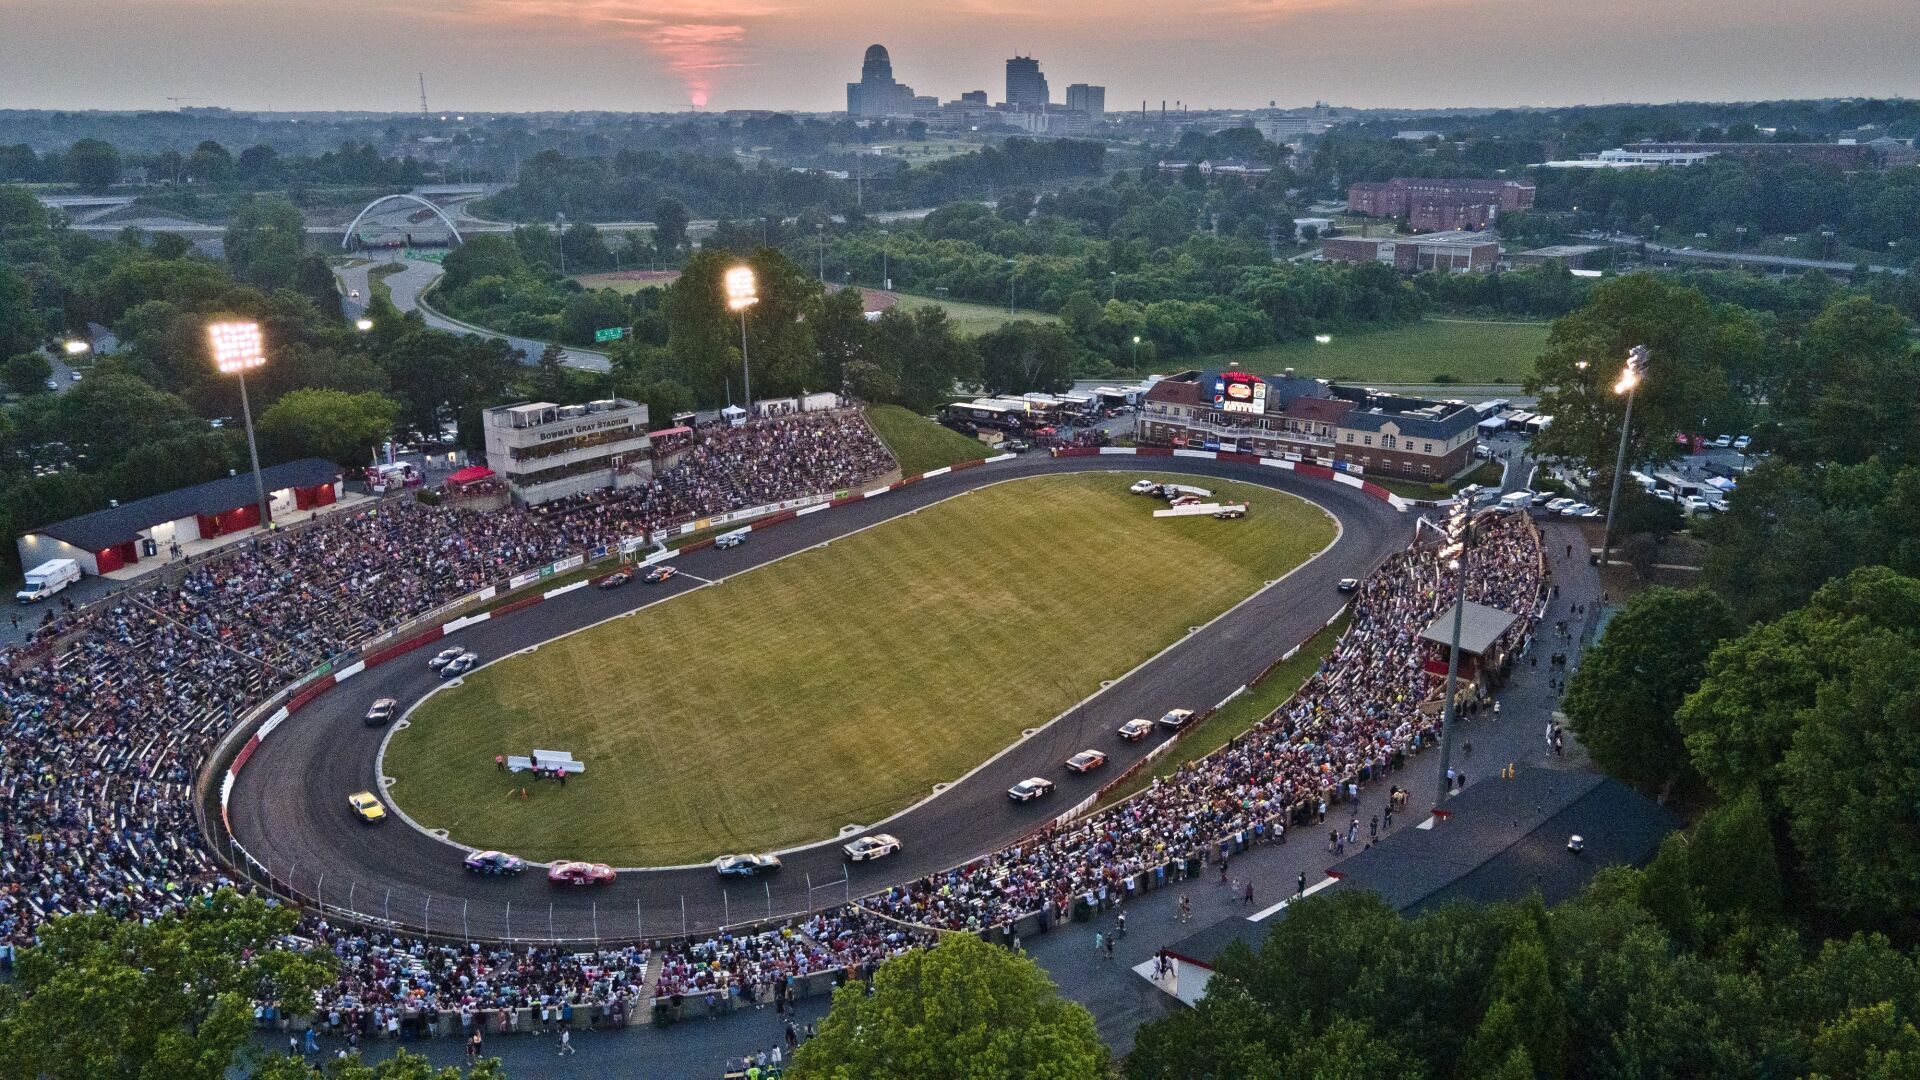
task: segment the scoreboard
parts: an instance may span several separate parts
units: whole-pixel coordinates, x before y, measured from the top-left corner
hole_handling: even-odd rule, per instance
[[[1239,370],[1214,373],[1212,380],[1212,403],[1214,409],[1226,412],[1260,414],[1266,412],[1267,384],[1257,376]]]

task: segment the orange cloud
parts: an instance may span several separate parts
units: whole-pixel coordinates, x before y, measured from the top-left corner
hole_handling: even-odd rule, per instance
[[[765,19],[782,14],[785,8],[762,0],[465,0],[455,9],[444,12],[447,17],[467,24],[510,27],[520,32],[555,29],[569,35],[585,33],[637,40],[665,63],[665,68],[680,80],[693,106],[704,107],[710,98],[715,73],[748,66],[742,55],[749,31],[745,21]]]

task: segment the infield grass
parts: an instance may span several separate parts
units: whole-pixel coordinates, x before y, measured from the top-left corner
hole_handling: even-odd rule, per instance
[[[726,852],[772,850],[832,838],[847,823],[869,824],[918,801],[1081,699],[1323,549],[1336,535],[1331,517],[1304,500],[1252,485],[1210,479],[1208,487],[1252,506],[1245,520],[1153,519],[1158,503],[1125,490],[1145,472],[1031,477],[981,489],[503,660],[426,700],[389,744],[382,771],[398,779],[389,795],[425,828],[445,828],[458,841],[539,859],[588,858],[626,866],[695,863]],[[532,783],[526,801],[509,794],[522,784],[496,771],[494,755],[570,750],[588,769],[565,786]]]
[[[899,405],[873,405],[866,408],[868,422],[897,460],[904,476],[911,476],[964,461],[984,459],[992,451],[983,443],[925,418]]]

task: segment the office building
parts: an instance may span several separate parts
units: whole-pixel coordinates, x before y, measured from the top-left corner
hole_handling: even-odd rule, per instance
[[[962,93],[959,99],[960,103],[967,106],[976,106],[984,108],[989,106],[989,94],[983,90],[976,90]]]
[[[1442,232],[1422,236],[1382,237],[1335,237],[1322,240],[1322,253],[1325,260],[1357,264],[1378,262],[1408,273],[1435,270],[1452,273],[1492,271],[1498,267],[1499,247],[1491,234],[1475,232]]]
[[[506,481],[516,501],[532,505],[590,490],[625,487],[647,481],[652,475],[647,405],[623,399],[604,399],[567,407],[542,401],[487,408],[483,414],[488,465]]]
[[[1480,414],[1470,405],[1379,393],[1298,375],[1291,369],[1266,378],[1243,371],[1186,371],[1157,381],[1148,393],[1137,422],[1137,438],[1142,446],[1211,449],[1316,463],[1352,472],[1424,480],[1442,480],[1458,475],[1473,464]]]
[[[1100,120],[1104,114],[1105,87],[1081,83],[1069,85],[1066,92],[1066,108],[1071,111],[1085,112],[1093,122]]]
[[[1041,72],[1039,62],[1031,57],[1014,56],[1006,61],[1006,104],[1016,110],[1043,111],[1050,102],[1050,92],[1046,78]]]
[[[1397,178],[1381,183],[1355,183],[1348,188],[1348,207],[1351,212],[1386,218],[1405,218],[1416,202],[1490,205],[1501,211],[1526,210],[1534,206],[1535,186],[1530,182],[1506,180],[1422,178]]]
[[[860,82],[847,84],[847,114],[855,118],[875,118],[910,115],[915,111],[915,95],[911,87],[894,81],[888,50],[883,46],[875,43],[867,49],[863,62]]]

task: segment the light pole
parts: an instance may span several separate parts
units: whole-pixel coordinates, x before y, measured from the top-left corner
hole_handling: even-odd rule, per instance
[[[1609,562],[1615,514],[1619,495],[1633,407],[1634,392],[1643,377],[1644,368],[1648,358],[1647,346],[1639,345],[1629,350],[1625,366],[1614,387],[1615,394],[1625,394],[1626,404],[1604,532],[1600,563],[1602,573]]]
[[[889,250],[890,230],[881,229],[882,243],[883,269],[881,284],[881,289],[891,291],[889,268]]]
[[[564,277],[566,273],[564,245],[564,237],[566,218],[564,213],[556,212],[556,247],[558,258],[560,275]]]
[[[1015,275],[1016,261],[1010,258],[1006,262],[1009,274],[1009,315],[1012,316],[1015,312],[1014,300],[1015,294]]]
[[[1141,336],[1136,334],[1132,336],[1132,362],[1131,366],[1133,378],[1138,379],[1137,363],[1138,357],[1138,349],[1141,342]]]
[[[747,309],[757,302],[755,275],[751,267],[743,264],[729,269],[724,276],[728,307],[740,315],[743,374],[743,393],[749,421],[753,415],[748,357],[747,330],[746,317]]]
[[[825,275],[824,271],[825,259],[824,230],[824,223],[816,224],[819,252],[819,280],[821,284],[825,285]]]
[[[1117,299],[1117,280],[1118,276],[1117,271],[1110,271],[1110,301]]]
[[[208,329],[216,367],[222,374],[232,374],[238,377],[249,452],[257,493],[260,528],[269,527],[270,509],[260,465],[245,378],[246,370],[265,366],[263,338],[259,324],[254,322],[226,322],[211,324]]]
[[[1458,493],[1445,525],[1447,540],[1440,553],[1448,568],[1456,572],[1455,606],[1444,693],[1440,768],[1436,806],[1450,795],[1450,764],[1456,709],[1455,703],[1460,642],[1466,598],[1467,560],[1473,537],[1472,502],[1478,486],[1469,485]]]

